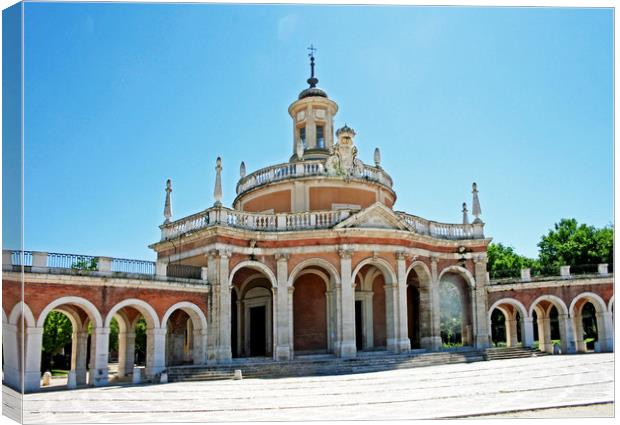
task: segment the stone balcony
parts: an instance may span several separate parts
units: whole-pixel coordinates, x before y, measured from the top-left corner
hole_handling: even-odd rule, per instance
[[[354,210],[332,210],[291,213],[279,213],[275,214],[246,212],[222,207],[213,207],[206,210],[161,226],[161,241],[173,239],[179,236],[215,225],[248,230],[271,232],[300,231],[327,229],[331,228],[350,217],[358,212]],[[460,240],[483,239],[484,223],[466,224],[452,224],[435,222],[402,212],[393,213],[400,218],[410,228],[413,233],[444,240]]]
[[[293,163],[286,163],[275,165],[260,169],[240,179],[235,190],[238,196],[257,187],[284,180],[298,178],[319,176],[330,177],[325,168],[324,161],[320,160],[314,160],[312,161],[304,161]],[[362,171],[358,173],[354,173],[351,178],[366,181],[376,182],[392,189],[393,182],[390,176],[380,167],[375,167],[364,164]]]

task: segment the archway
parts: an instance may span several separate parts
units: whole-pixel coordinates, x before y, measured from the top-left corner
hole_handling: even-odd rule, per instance
[[[104,330],[101,315],[95,306],[89,301],[80,297],[62,297],[48,304],[40,314],[37,320],[37,326],[41,338],[28,338],[26,346],[26,366],[35,364],[35,358],[40,366],[39,371],[40,375],[44,373],[43,367],[48,366],[48,355],[54,355],[57,348],[55,341],[66,347],[69,337],[65,334],[70,332],[70,353],[67,364],[70,368],[67,375],[66,385],[70,387],[84,385],[102,385],[108,382],[108,368],[107,359],[108,345],[107,334]],[[30,386],[35,390],[34,376],[30,376]],[[58,332],[64,332],[65,336],[59,336]]]
[[[552,295],[543,295],[532,302],[529,312],[533,320],[533,324],[536,329],[534,333],[534,338],[538,343],[538,350],[551,353],[554,353],[554,346],[557,346],[556,351],[560,349],[562,353],[574,352],[572,344],[572,328],[568,316],[568,309],[561,299]]]
[[[439,296],[440,332],[443,347],[462,346],[472,346],[474,342],[472,314],[472,287],[467,275],[460,271],[460,269],[452,268],[443,271],[439,278],[439,288],[438,292]]]
[[[8,386],[20,392],[23,390],[30,391],[35,390],[39,388],[40,380],[40,373],[38,369],[32,371],[23,369],[25,358],[22,341],[27,344],[28,340],[33,338],[37,339],[34,317],[30,309],[27,305],[20,301],[13,308],[8,318],[3,313],[3,333],[2,337],[3,349],[4,369],[3,382]]]
[[[533,340],[531,320],[527,320],[527,312],[524,306],[517,300],[508,298],[504,298],[494,303],[489,310],[489,330],[492,343],[497,347],[515,347],[519,345],[526,346],[531,346]]]
[[[276,286],[275,276],[265,265],[255,262],[246,262],[242,267],[236,267],[231,278],[232,293],[231,298],[231,348],[233,357],[271,357],[274,353],[274,295],[272,289]]]
[[[410,267],[407,273],[407,321],[408,335],[410,342],[412,348],[427,348],[429,349],[438,348],[438,335],[434,335],[430,305],[431,301],[430,286],[431,279],[430,272],[425,264],[419,261],[415,261]]]
[[[143,365],[146,376],[151,376],[159,371],[163,366],[157,357],[156,352],[157,348],[154,342],[155,333],[160,327],[159,319],[153,307],[145,301],[131,298],[123,300],[112,307],[106,316],[104,323],[105,328],[111,328],[113,319],[118,323],[117,345],[118,359],[116,379],[122,379],[133,375],[135,366],[138,366],[141,374]],[[110,340],[116,337],[111,332]]]
[[[166,330],[165,361],[167,366],[186,364],[206,364],[207,323],[206,317],[199,307],[192,303],[188,302],[181,302],[172,306],[167,310],[162,319],[162,324]]]
[[[570,314],[573,319],[572,323],[574,328],[574,339],[576,351],[581,352],[595,351],[598,352],[611,350],[613,343],[613,328],[611,318],[611,314],[607,310],[607,306],[601,297],[594,293],[587,292],[579,295],[573,299],[569,308]]]

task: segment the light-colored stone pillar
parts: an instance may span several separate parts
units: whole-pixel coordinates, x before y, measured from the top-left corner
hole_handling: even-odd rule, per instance
[[[583,353],[587,352],[587,347],[585,342],[583,338],[583,320],[581,315],[572,317],[571,323],[573,327],[574,333],[574,343],[576,352]]]
[[[166,340],[167,328],[151,328],[146,330],[147,340],[147,362],[145,370],[145,373],[147,377],[151,378],[158,374],[165,369],[166,349]]]
[[[38,391],[40,388],[41,370],[40,372],[42,343],[43,327],[27,327],[24,340],[25,347],[24,376],[24,391],[27,392]]]
[[[439,350],[442,346],[442,342],[440,332],[440,313],[439,292],[438,255],[432,254],[430,258],[431,260],[431,279],[430,286],[428,289],[429,298],[430,334],[429,336],[422,336],[421,341],[421,346],[424,348],[429,348],[432,350]],[[420,305],[423,301],[421,296]]]
[[[614,330],[612,318],[612,314],[609,312],[599,312],[601,313],[596,313],[596,317],[598,330],[598,342],[599,342],[601,351],[608,352],[612,352],[614,344]]]
[[[506,326],[507,346],[510,347],[516,347],[518,344],[518,337],[517,330],[518,322],[515,320],[506,320]]]
[[[219,301],[219,325],[218,329],[219,333],[218,343],[216,351],[216,358],[219,363],[225,363],[230,362],[232,358],[231,348],[230,311],[231,307],[229,277],[229,265],[230,251],[219,250],[219,288],[220,292]]]
[[[32,252],[32,267],[33,271],[45,273],[49,270],[47,266],[48,252]]]
[[[2,265],[5,266],[12,266],[12,251],[10,250],[3,250],[2,253]]]
[[[570,279],[571,275],[570,274],[570,266],[566,265],[567,266],[561,266],[560,269],[560,274],[561,278],[566,279]]]
[[[133,368],[135,360],[135,332],[120,332],[118,336],[119,340],[118,359],[118,376],[122,377],[126,376],[133,371]]]
[[[532,347],[533,343],[533,337],[534,333],[533,324],[533,318],[529,317],[522,318],[523,324],[522,330],[523,344],[524,347]]]
[[[289,255],[281,253],[276,254],[277,268],[277,290],[275,291],[276,305],[276,318],[275,347],[274,360],[290,360],[291,356],[291,343],[289,339],[289,326],[293,326],[289,321],[289,311],[293,307],[289,305],[288,282],[288,263]]]
[[[94,369],[91,369],[91,384],[98,386],[106,385],[108,382],[108,367],[109,345],[109,335],[110,329],[105,327],[98,327],[93,330],[91,337],[95,342],[95,350]]]
[[[525,269],[521,269],[521,281],[524,282],[530,282],[531,280],[531,269],[529,268],[523,268]]]
[[[342,338],[339,345],[340,350],[339,355],[346,358],[356,357],[355,324],[355,315],[354,288],[351,274],[352,272],[351,264],[352,250],[348,249],[339,249],[340,256],[341,272],[340,301],[342,302],[338,306],[341,312],[341,332]]]
[[[389,352],[398,352],[398,307],[398,289],[397,282],[384,285],[384,288],[386,300],[386,347]]]
[[[84,330],[79,332],[74,332],[72,336],[72,347],[71,366],[71,370],[75,372],[76,385],[85,385],[86,383],[87,370],[86,365],[88,333]]]
[[[97,260],[97,271],[105,273],[110,273],[112,269],[112,263],[113,259],[110,257],[98,257]]]
[[[207,363],[206,358],[207,334],[207,329],[198,329],[194,328],[192,334],[193,332],[193,339],[192,356],[193,364],[198,365],[202,365]]]
[[[288,327],[289,331],[289,343],[291,348],[290,353],[291,359],[293,359],[295,355],[294,348],[294,324],[293,319],[294,321],[293,308],[293,300],[294,286],[292,286],[287,288],[288,296],[288,304],[290,307],[288,311],[289,313],[289,323]]]
[[[158,259],[156,262],[156,276],[159,277],[166,277],[167,275],[167,269],[168,263],[163,261],[163,260]]]
[[[207,255],[208,266],[207,268],[208,280],[211,285],[211,289],[208,295],[208,315],[207,319],[208,323],[207,346],[207,362],[216,362],[216,354],[219,331],[219,317],[220,299],[219,276],[219,263],[216,250],[211,250]],[[239,345],[239,350],[241,349]]]
[[[553,354],[553,346],[551,342],[551,325],[549,316],[541,319],[538,319],[542,325],[539,329],[539,346],[540,350],[549,353]],[[540,333],[540,329],[542,326],[542,336]]]
[[[4,381],[6,385],[19,392],[21,392],[21,373],[19,365],[20,361],[20,352],[19,347],[21,344],[21,338],[18,339],[17,331],[18,329],[16,325],[5,323],[3,323],[2,330],[2,344],[4,359]]]
[[[605,276],[609,275],[608,274],[608,264],[606,263],[601,263],[603,264],[598,264],[598,274]]]
[[[571,353],[575,353],[576,349],[574,337],[574,332],[571,319],[568,314],[559,314],[558,317],[560,330],[561,340],[561,344],[562,354]]]
[[[397,348],[399,352],[409,351],[411,348],[411,341],[409,340],[408,327],[407,296],[407,279],[405,255],[405,252],[396,252],[397,268],[397,277],[398,281],[397,296],[398,320],[398,327],[397,336],[398,340],[397,344]]]
[[[488,285],[487,274],[487,261],[486,254],[474,256],[475,298],[472,302],[474,307],[474,344],[476,348],[485,348],[490,347],[489,332],[487,328],[488,324],[487,317],[488,313],[487,296],[486,286]]]

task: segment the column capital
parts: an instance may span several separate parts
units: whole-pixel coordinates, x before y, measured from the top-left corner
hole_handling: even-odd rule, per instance
[[[219,253],[219,251],[215,249],[214,249],[207,251],[206,256],[210,259],[215,259],[218,257]]]
[[[476,254],[478,255],[473,255],[473,259],[474,263],[481,263],[486,262],[487,258],[486,254]]]
[[[433,263],[437,263],[439,259],[440,255],[436,253],[431,253],[429,257],[431,262]]]
[[[287,290],[289,294],[293,294],[294,290],[295,290],[294,286],[291,286],[287,288]]]
[[[353,250],[349,248],[345,248],[341,247],[342,248],[339,248],[338,252],[341,259],[351,259],[353,252]]]
[[[404,251],[396,251],[394,254],[396,259],[399,260],[405,260],[406,258],[406,252]]]
[[[277,262],[285,262],[289,260],[290,258],[290,254],[286,252],[276,252],[274,255],[275,258]]]

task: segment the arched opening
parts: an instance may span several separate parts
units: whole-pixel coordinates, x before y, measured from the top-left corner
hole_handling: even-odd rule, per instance
[[[611,313],[607,311],[607,307],[604,301],[597,295],[593,293],[582,293],[572,301],[570,308],[574,329],[575,347],[578,352],[590,352],[594,351],[598,352],[611,350],[613,334],[613,327],[611,319]]]
[[[72,388],[77,386],[96,385],[107,382],[107,357],[97,363],[97,339],[94,332],[102,326],[101,316],[94,306],[89,301],[76,297],[66,297],[54,301],[44,308],[37,321],[37,326],[42,328],[39,351],[40,379],[40,386],[67,386]],[[32,357],[35,342],[29,339],[25,354],[33,361]],[[107,350],[107,341],[102,341],[100,349]],[[52,379],[48,381],[44,375],[46,371],[51,373]],[[30,385],[32,389],[36,389],[33,381]]]
[[[533,336],[529,335],[526,342],[524,339],[527,332],[525,328],[525,320],[527,313],[523,305],[518,301],[511,299],[501,299],[491,306],[489,318],[489,328],[491,335],[492,344],[496,347],[502,347],[531,346]]]
[[[356,347],[358,351],[385,350],[387,345],[387,331],[385,278],[381,270],[375,266],[370,264],[365,264],[357,273],[354,277],[355,281],[355,315]]]
[[[471,298],[469,285],[463,276],[455,272],[447,272],[440,277],[439,288],[440,326],[440,333],[443,347],[466,346],[473,345],[473,336],[471,306]]]
[[[495,308],[492,312],[491,317],[491,340],[493,345],[497,347],[506,347],[507,345],[506,319],[505,315],[499,308]]]
[[[438,342],[433,342],[434,339],[438,339],[438,335],[433,335],[432,319],[430,305],[431,301],[430,286],[430,272],[425,264],[418,262],[414,262],[410,267],[407,274],[407,326],[410,343],[411,348],[427,348],[431,349],[438,348]]]
[[[231,312],[231,348],[233,357],[272,357],[274,344],[273,335],[274,299],[272,278],[262,270],[251,266],[238,268],[232,277]]]
[[[569,351],[570,343],[569,339],[570,325],[568,320],[567,309],[563,302],[558,298],[553,296],[542,296],[533,302],[530,310],[533,321],[534,332],[533,333],[534,342],[533,346],[541,351],[552,353],[566,353]]]
[[[199,307],[192,303],[188,302],[179,302],[168,309],[162,319],[162,327],[166,329],[165,348],[165,366],[173,366],[189,364],[204,364],[206,360],[206,348],[207,326],[206,317]]]

